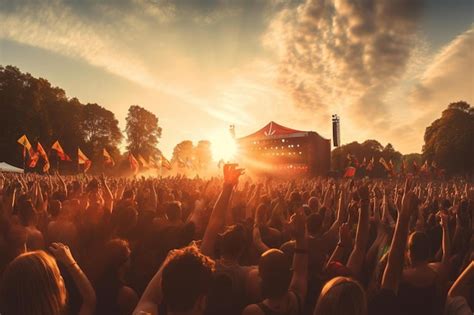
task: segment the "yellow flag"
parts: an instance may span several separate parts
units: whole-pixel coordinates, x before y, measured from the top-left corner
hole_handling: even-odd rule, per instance
[[[28,150],[30,150],[32,147],[26,135],[23,135],[16,141]]]

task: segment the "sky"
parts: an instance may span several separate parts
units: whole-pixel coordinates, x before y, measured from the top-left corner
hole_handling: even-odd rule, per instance
[[[462,100],[474,105],[474,2],[470,0],[286,0],[106,0],[102,1],[84,0],[0,0],[0,65],[16,65],[20,70],[49,80],[53,85],[63,88],[69,97],[76,97],[83,103],[97,103],[114,112],[123,131],[129,106],[137,104],[156,114],[163,131],[158,147],[169,157],[173,148],[179,141],[206,139],[212,141],[215,159],[225,156],[229,141],[228,125],[235,124],[237,137],[253,133],[271,120],[295,129],[316,131],[326,138],[331,138],[331,114],[338,114],[341,119],[341,143],[376,139],[384,145],[390,143],[402,153],[422,152],[424,130],[451,102]]]

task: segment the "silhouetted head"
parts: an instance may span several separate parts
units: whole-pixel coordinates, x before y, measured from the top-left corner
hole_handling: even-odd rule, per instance
[[[313,315],[367,315],[367,304],[365,292],[361,285],[356,281],[350,278],[344,277],[336,277],[326,283],[323,288],[317,302]]]
[[[323,221],[323,219],[320,214],[317,213],[313,213],[307,217],[307,223],[306,221],[307,226],[308,234],[312,236],[316,236],[320,233]]]
[[[179,202],[173,201],[175,202],[168,202],[165,206],[165,212],[167,217],[169,221],[176,221],[181,219],[181,211],[182,213],[181,207],[181,203]]]
[[[34,223],[37,217],[36,212],[32,203],[31,199],[30,199],[25,195],[21,195],[17,202],[16,209],[22,225],[27,225],[31,223]]]
[[[280,298],[286,294],[288,290],[291,279],[291,261],[288,256],[283,251],[276,249],[270,249],[261,255],[259,262],[259,274],[262,281],[261,284],[262,294],[264,298]]]
[[[60,201],[58,200],[53,200],[55,199],[49,201],[48,208],[49,212],[52,217],[55,218],[60,214],[62,207],[62,205]]]
[[[214,265],[214,262],[208,257],[200,253],[195,246],[190,246],[185,248],[173,251],[170,255],[169,259],[165,264],[163,271],[162,284],[163,300],[169,312],[189,312],[193,311],[194,314],[203,314],[206,304],[206,298],[211,285]]]
[[[236,225],[228,226],[224,232],[220,234],[220,251],[222,256],[226,258],[233,259],[238,259],[244,250],[246,245],[246,235],[245,230],[243,226],[239,224]]]
[[[408,254],[410,262],[412,265],[415,263],[427,262],[430,257],[430,242],[428,236],[423,232],[414,232],[409,236],[408,249]]]

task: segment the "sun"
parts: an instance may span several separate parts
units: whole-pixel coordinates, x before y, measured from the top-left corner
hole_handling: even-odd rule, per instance
[[[237,145],[234,138],[227,132],[219,132],[215,133],[210,137],[212,154],[215,161],[220,161],[221,159],[227,162],[233,161],[235,157],[237,150]]]

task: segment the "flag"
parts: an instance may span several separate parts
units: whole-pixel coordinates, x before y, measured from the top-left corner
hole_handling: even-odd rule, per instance
[[[149,163],[139,154],[136,156],[138,156],[138,160],[139,160],[143,167],[148,168],[150,167]]]
[[[78,148],[78,164],[80,165],[84,164],[84,172],[87,172],[90,167],[92,163],[86,155]]]
[[[26,135],[23,135],[16,141],[28,150],[31,150],[32,148],[32,147]]]
[[[191,159],[187,158],[186,157],[186,161],[185,164],[186,162],[186,167],[192,169],[196,168],[194,166],[194,165],[193,161]]]
[[[368,171],[372,171],[374,166],[374,157],[372,157],[372,158],[368,163],[366,167],[367,172]]]
[[[420,171],[424,173],[430,172],[429,171],[429,165],[427,159],[424,164],[421,166]]]
[[[32,156],[30,153],[30,157],[28,166],[31,168],[37,167],[36,166],[36,165],[39,159],[39,157],[38,153],[34,153]],[[30,150],[30,151],[31,152],[33,149]]]
[[[114,165],[115,167],[115,162],[112,157],[104,147],[103,151],[104,163],[113,167]]]
[[[170,161],[163,156],[161,156],[161,166],[169,170],[173,169],[172,168]]]
[[[33,164],[36,165],[37,159],[36,154],[33,148],[26,135],[23,135],[16,141],[23,146],[23,156],[24,160],[26,157],[26,153],[27,151],[29,155],[31,160],[35,160],[36,158],[36,162]]]
[[[387,163],[383,157],[382,156],[379,160],[379,161],[384,167],[387,171],[390,171],[391,170],[389,165]]]
[[[135,173],[133,174],[137,174],[139,169],[139,164],[137,160],[133,155],[130,151],[128,157],[130,165],[131,170]]]
[[[413,174],[415,174],[415,176],[418,172],[418,165],[416,161],[414,159],[412,163],[413,169]]]
[[[161,156],[158,156],[158,158],[159,162],[157,162],[153,156],[154,155],[150,155],[149,159],[149,163],[148,163],[151,168],[160,168],[161,166]]]
[[[401,173],[404,174],[407,172],[408,167],[408,163],[406,159],[404,159],[402,160],[401,169]]]
[[[348,161],[348,166],[351,167],[351,166],[354,167],[358,168],[359,166],[359,162],[355,155],[351,155],[350,152],[347,156],[347,158],[349,162]]]
[[[37,145],[37,151],[39,155],[40,156],[44,159],[45,163],[43,167],[43,172],[48,172],[49,168],[50,170],[50,165],[48,156],[46,152],[40,142],[38,142]]]
[[[354,167],[350,166],[348,167],[347,167],[345,172],[344,174],[344,178],[354,177],[356,172],[356,168]]]
[[[63,161],[72,161],[71,159],[65,152],[61,146],[58,140],[55,142],[54,142],[51,148],[51,149],[55,150],[59,158]]]
[[[186,163],[180,158],[176,159],[178,160],[178,167],[182,168],[186,167]]]

